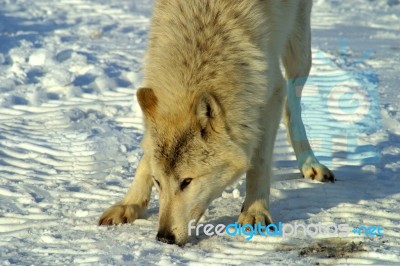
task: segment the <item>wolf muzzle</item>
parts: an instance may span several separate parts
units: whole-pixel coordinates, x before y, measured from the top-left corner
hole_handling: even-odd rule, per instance
[[[172,233],[168,231],[162,230],[163,231],[159,231],[156,236],[156,240],[160,241],[167,244],[175,244],[175,237]]]

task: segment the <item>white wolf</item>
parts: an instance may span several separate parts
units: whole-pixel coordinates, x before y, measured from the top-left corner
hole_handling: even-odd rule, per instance
[[[272,155],[274,142],[283,109],[290,142],[296,154],[300,170],[304,177],[321,181],[334,181],[333,174],[315,158],[308,141],[300,113],[300,97],[296,94],[304,85],[311,66],[310,27],[311,0],[159,0],[155,4],[145,65],[143,87],[138,90],[137,97],[145,118],[145,133],[142,144],[144,154],[139,165],[133,182],[124,199],[106,210],[100,219],[99,224],[106,225],[132,222],[143,214],[147,207],[153,183],[159,191],[160,199],[158,241],[183,245],[188,239],[188,222],[194,218],[197,222],[212,200],[219,196],[225,188],[246,172],[246,196],[238,222],[252,224],[260,222],[264,225],[272,222],[269,210],[269,197]],[[280,63],[284,65],[286,82],[281,72]]]

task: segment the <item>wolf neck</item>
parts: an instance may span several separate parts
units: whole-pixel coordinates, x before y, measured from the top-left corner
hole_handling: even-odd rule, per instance
[[[162,104],[174,106],[203,91],[211,92],[218,97],[224,109],[228,110],[226,119],[232,138],[237,140],[239,145],[245,150],[252,149],[252,145],[258,137],[258,129],[259,111],[266,97],[266,77],[267,67],[265,63],[265,55],[260,46],[263,41],[260,36],[265,29],[261,29],[263,18],[254,18],[255,13],[245,11],[256,7],[227,4],[225,10],[220,10],[221,5],[215,5],[210,1],[194,1],[178,0],[176,1],[158,1],[155,8],[145,67],[145,85],[154,89]],[[253,18],[240,19],[249,23],[235,24],[235,17],[246,16],[246,13],[253,14]]]

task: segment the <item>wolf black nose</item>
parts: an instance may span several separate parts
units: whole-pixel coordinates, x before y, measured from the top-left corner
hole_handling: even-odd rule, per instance
[[[171,244],[175,244],[175,236],[171,233],[168,231],[159,231],[157,234],[156,239],[164,243]]]

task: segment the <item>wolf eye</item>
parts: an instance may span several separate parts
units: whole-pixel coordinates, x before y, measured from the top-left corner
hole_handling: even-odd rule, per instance
[[[183,190],[191,183],[192,179],[193,178],[187,178],[183,180],[180,185],[180,190]]]

